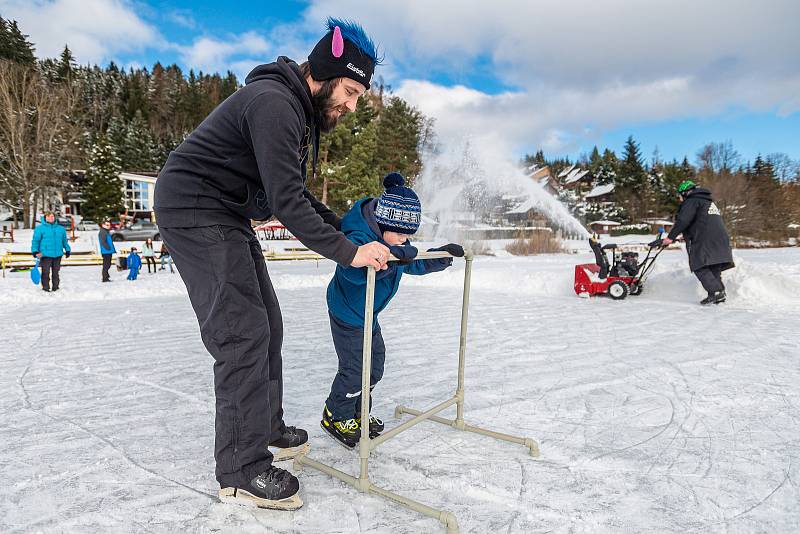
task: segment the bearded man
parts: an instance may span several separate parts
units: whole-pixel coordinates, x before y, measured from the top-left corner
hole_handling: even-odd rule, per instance
[[[220,496],[225,501],[279,509],[295,509],[301,506],[298,480],[288,472],[273,465],[271,446],[286,459],[306,447],[307,432],[284,423],[281,343],[283,338],[281,311],[251,221],[275,217],[308,248],[344,266],[385,268],[390,251],[378,242],[356,246],[340,232],[341,219],[313,196],[305,186],[309,159],[315,176],[320,132],[331,131],[340,117],[355,110],[359,97],[368,90],[375,66],[381,62],[374,43],[357,23],[328,18],[326,35],[318,42],[305,63],[299,65],[282,55],[273,63],[258,66],[248,75],[245,85],[224,101],[171,153],[156,182],[154,205],[159,229],[185,285],[199,323],[202,342],[215,360],[213,368],[216,401],[215,434],[216,477],[221,487]]]

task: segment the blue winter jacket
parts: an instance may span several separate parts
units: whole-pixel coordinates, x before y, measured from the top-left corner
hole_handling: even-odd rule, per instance
[[[50,223],[44,222],[36,226],[33,236],[31,250],[33,254],[41,253],[43,257],[57,258],[63,256],[64,251],[71,252],[65,229],[61,226],[55,223]]]
[[[142,263],[141,258],[136,252],[131,252],[127,258],[127,266],[129,270],[134,271],[138,271],[141,267]]]
[[[366,278],[367,268],[345,267],[338,265],[327,290],[327,302],[330,313],[338,319],[354,327],[363,327],[364,321]],[[421,275],[443,270],[450,264],[447,260],[432,259],[430,260],[415,260],[409,264],[389,263],[388,269],[376,272],[374,307],[374,325],[377,325],[378,313],[384,309],[396,293],[403,274]],[[341,228],[346,237],[357,245],[362,245],[373,241],[377,241],[388,246],[382,239],[382,232],[378,226],[374,213],[376,200],[368,197],[358,201],[343,218]]]
[[[110,232],[104,228],[101,228],[98,234],[98,238],[100,250],[101,255],[108,254],[112,254],[116,253],[112,237]]]

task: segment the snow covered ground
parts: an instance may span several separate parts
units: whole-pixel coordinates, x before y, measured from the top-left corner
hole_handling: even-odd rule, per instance
[[[730,300],[720,307],[699,307],[701,291],[681,251],[664,252],[642,295],[619,302],[604,298],[580,299],[572,291],[573,264],[590,261],[591,254],[478,258],[474,270],[466,378],[466,418],[470,423],[539,440],[542,456],[537,460],[526,455],[526,448],[430,423],[421,424],[379,447],[370,466],[374,483],[455,514],[463,532],[487,533],[576,532],[667,532],[794,533],[800,531],[800,352],[797,329],[800,319],[800,249],[736,250],[737,270],[725,274]],[[72,267],[62,270],[62,291],[47,295],[33,286],[24,272],[0,280],[0,431],[3,483],[0,487],[0,532],[162,532],[395,533],[444,532],[438,522],[352,488],[307,467],[299,475],[305,507],[293,513],[240,508],[217,503],[214,475],[212,361],[204,349],[179,275],[144,273],[132,284],[115,272],[112,284],[99,284],[99,267]],[[408,277],[381,321],[388,350],[386,375],[376,390],[375,412],[392,427],[395,404],[426,408],[449,396],[455,386],[462,262],[451,270],[421,278]],[[358,457],[324,437],[317,421],[336,367],[323,298],[332,263],[269,263],[282,306],[286,328],[284,363],[287,422],[310,430],[314,458],[356,474]]]

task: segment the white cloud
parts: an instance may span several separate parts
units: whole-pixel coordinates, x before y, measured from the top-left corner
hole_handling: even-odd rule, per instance
[[[376,71],[397,73],[399,78],[389,78],[400,94],[436,119],[439,135],[494,132],[516,147],[535,143],[568,149],[580,141],[625,124],[715,115],[731,109],[771,112],[787,115],[800,111],[800,33],[795,29],[800,16],[800,2],[793,0],[698,2],[687,0],[657,1],[621,0],[563,0],[559,2],[497,1],[490,5],[476,0],[456,0],[365,3],[353,0],[315,0],[305,12],[302,27],[311,29],[328,15],[355,17],[385,49],[388,69]],[[452,80],[492,79],[514,91],[491,95],[466,86],[444,86],[431,82],[444,76]]]
[[[23,32],[30,35],[29,41],[35,43],[37,57],[57,57],[61,52],[65,44],[69,46],[79,63],[102,63],[114,58],[117,53],[135,51],[150,47],[164,46],[164,40],[157,29],[140,18],[131,3],[123,0],[0,0],[0,7],[4,18],[17,20]]]
[[[748,80],[727,84],[699,84],[688,78],[669,78],[638,84],[614,84],[599,90],[588,90],[580,88],[557,88],[542,86],[523,91],[491,95],[460,86],[446,87],[422,80],[406,80],[397,88],[397,93],[428,115],[436,118],[436,130],[445,140],[468,133],[479,136],[486,135],[502,139],[515,152],[521,151],[533,144],[555,152],[575,150],[584,140],[598,139],[602,133],[625,124],[660,121],[686,117],[707,117],[734,108],[745,107],[752,110],[769,112],[776,110],[774,102],[791,93],[792,88],[800,87],[800,74],[780,84],[758,90]],[[795,106],[800,93],[794,91]]]
[[[268,58],[267,53],[271,48],[267,40],[257,32],[249,31],[239,35],[232,35],[225,38],[219,38],[204,36],[195,40],[191,46],[176,46],[182,58],[183,63],[188,67],[207,72],[218,72],[223,73],[229,70],[233,71],[242,82],[249,71],[256,65],[274,60]]]
[[[192,30],[197,29],[197,23],[192,15],[190,10],[186,9],[174,9],[176,10],[168,11],[165,15],[166,19],[182,27]]]

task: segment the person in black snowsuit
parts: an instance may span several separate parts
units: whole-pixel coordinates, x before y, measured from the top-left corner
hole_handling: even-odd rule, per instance
[[[685,181],[679,187],[679,194],[681,201],[675,224],[666,238],[662,240],[662,245],[669,245],[681,234],[683,234],[689,258],[689,266],[709,295],[700,302],[704,305],[722,303],[726,298],[725,287],[721,279],[721,272],[734,267],[730,239],[718,208],[714,202],[710,191],[696,186],[692,181]]]
[[[267,445],[282,449],[285,458],[306,448],[307,431],[284,424],[282,404],[283,388],[281,345],[283,337],[282,315],[251,220],[267,220],[273,215],[308,248],[345,266],[387,268],[388,247],[374,241],[357,247],[340,232],[341,220],[305,187],[308,160],[313,153],[312,171],[315,175],[320,132],[333,130],[339,117],[355,110],[359,97],[368,89],[375,66],[380,62],[375,45],[359,24],[328,18],[328,31],[301,66],[283,55],[276,62],[255,67],[242,87],[225,100],[171,153],[156,182],[154,207],[161,235],[184,282],[199,323],[203,343],[213,357],[216,402],[215,435],[216,474],[222,500],[270,508],[295,509],[302,505],[297,478],[272,465],[273,457]]]

